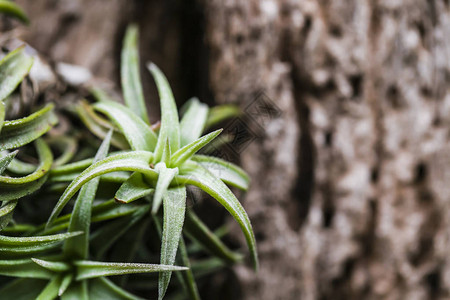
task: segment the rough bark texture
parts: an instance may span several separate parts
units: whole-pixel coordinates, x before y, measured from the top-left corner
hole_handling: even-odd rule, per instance
[[[239,103],[244,109],[255,102],[255,94],[264,91],[280,114],[268,119],[257,113],[249,126],[251,132],[260,132],[252,126],[263,125],[263,131],[241,154],[241,162],[253,179],[251,190],[247,194],[244,204],[250,215],[258,238],[261,269],[256,276],[246,265],[235,268],[242,285],[242,299],[448,299],[450,295],[450,188],[449,126],[450,122],[450,7],[446,0],[369,0],[331,1],[257,0],[163,1],[123,1],[99,0],[43,1],[21,0],[33,23],[28,38],[32,45],[55,59],[88,66],[96,75],[117,80],[119,50],[125,24],[131,21],[139,22],[142,31],[141,46],[144,61],[151,59],[161,65],[175,86],[175,93],[181,102],[195,94],[205,101]],[[236,228],[235,237],[242,238]]]

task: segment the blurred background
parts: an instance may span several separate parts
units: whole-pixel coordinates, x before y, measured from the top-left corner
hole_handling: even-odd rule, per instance
[[[258,241],[261,269],[256,275],[247,264],[237,266],[216,278],[209,299],[281,300],[306,299],[450,299],[450,5],[448,0],[208,0],[176,0],[156,1],[134,0],[16,0],[31,18],[31,26],[16,29],[28,43],[51,61],[80,65],[90,70],[94,76],[118,85],[120,52],[126,25],[132,22],[139,24],[142,73],[152,121],[158,120],[159,108],[154,83],[144,67],[144,62],[153,61],[167,74],[179,106],[194,95],[207,104],[236,103],[245,111],[243,117],[225,126],[236,135],[229,149],[252,178],[251,191],[240,197],[251,218]],[[229,220],[235,242],[245,244],[238,226]],[[213,209],[222,219],[226,214],[219,209]],[[231,292],[222,286],[233,286]]]

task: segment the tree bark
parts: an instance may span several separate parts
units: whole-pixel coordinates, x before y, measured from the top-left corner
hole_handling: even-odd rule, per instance
[[[449,212],[450,190],[446,184],[449,178],[448,141],[449,61],[449,7],[446,1],[225,1],[207,1],[208,36],[211,47],[211,81],[217,102],[251,100],[251,91],[263,89],[282,112],[282,116],[265,124],[265,137],[249,146],[242,156],[244,166],[251,174],[253,184],[245,203],[260,239],[259,246],[261,269],[257,276],[244,267],[238,267],[238,272],[244,283],[244,299],[441,299],[450,297],[449,230]]]
[[[257,236],[261,266],[257,275],[245,264],[234,268],[241,283],[242,299],[444,299],[450,298],[450,188],[449,126],[450,122],[450,10],[448,1],[390,0],[333,1],[321,0],[221,0],[176,2],[99,0],[45,1],[19,0],[31,17],[32,25],[26,37],[34,47],[55,59],[86,66],[99,76],[118,82],[118,66],[121,41],[126,23],[133,21],[140,24],[142,62],[152,59],[168,74],[180,103],[195,95],[210,103],[238,103],[247,114],[238,120],[246,132],[246,143],[231,143],[231,151],[240,155],[241,162],[252,178],[252,185],[244,200]],[[235,238],[244,240],[233,222]],[[227,124],[229,130],[235,130],[236,122]],[[147,85],[146,93],[152,96],[155,92]],[[150,76],[144,75],[144,82],[151,82]]]

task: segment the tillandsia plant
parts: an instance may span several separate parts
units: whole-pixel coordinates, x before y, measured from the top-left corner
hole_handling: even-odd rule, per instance
[[[20,278],[15,280],[0,279],[0,295],[6,299],[140,299],[122,287],[138,290],[144,285],[146,290],[157,287],[159,300],[165,296],[174,270],[186,298],[200,299],[195,277],[200,276],[221,265],[240,261],[242,256],[228,248],[220,239],[220,233],[212,232],[187,205],[187,189],[191,186],[202,190],[218,201],[236,220],[244,233],[255,270],[258,266],[255,237],[248,217],[244,209],[228,186],[246,190],[250,180],[241,168],[219,158],[197,153],[218,137],[221,129],[202,136],[205,130],[237,111],[229,106],[210,108],[194,98],[186,103],[181,121],[168,80],[154,63],[149,63],[147,67],[153,76],[159,93],[161,110],[161,121],[157,124],[150,124],[139,75],[138,40],[138,28],[132,24],[126,32],[121,59],[121,76],[124,104],[114,100],[105,92],[95,86],[91,90],[94,103],[84,100],[64,112],[56,111],[52,103],[19,120],[5,121],[10,103],[15,100],[11,95],[30,70],[34,60],[21,47],[11,52],[0,63],[0,164],[0,226],[4,235],[0,236],[0,275]],[[32,201],[51,203],[56,200],[46,224],[21,224],[12,220],[13,209]],[[66,113],[73,119],[77,116],[93,135],[101,139],[101,145],[85,134],[85,129],[71,128],[64,135],[52,134],[43,137],[57,122],[57,116]],[[158,263],[131,263],[137,259],[151,261],[156,259],[151,249],[155,241],[160,244]],[[215,258],[202,263],[190,260],[190,254],[208,253]],[[32,144],[39,159],[39,164],[20,160],[19,154],[26,153],[25,159],[32,153]],[[133,273],[158,273],[158,280],[151,276],[131,280],[125,275]],[[113,282],[106,276],[123,275],[120,282]],[[76,197],[71,210],[67,207],[74,195]],[[154,234],[148,237],[144,234],[152,229]]]

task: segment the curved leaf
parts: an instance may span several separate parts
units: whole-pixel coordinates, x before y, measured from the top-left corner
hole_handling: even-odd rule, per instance
[[[193,98],[188,102],[188,106],[186,111],[183,116],[180,123],[180,146],[184,146],[194,141],[200,137],[204,130],[206,121],[208,114],[208,106],[200,102],[197,98]]]
[[[144,197],[152,193],[155,190],[152,188],[145,182],[142,173],[137,173],[132,174],[127,181],[123,183],[115,195],[115,201],[122,203],[129,203],[136,200]]]
[[[151,152],[141,151],[135,151],[127,153],[122,153],[114,155],[93,164],[79,175],[66,189],[54,208],[50,217],[47,223],[47,227],[53,222],[70,199],[85,183],[95,178],[104,174],[119,171],[134,171],[142,173],[147,176],[153,178],[157,178],[157,173],[149,167],[149,161],[153,158],[153,154]]]
[[[113,199],[93,206],[92,213],[91,222],[100,222],[113,219],[119,218],[125,216],[131,215],[140,208],[140,206],[130,205],[118,205]],[[48,234],[56,232],[67,229],[69,225],[71,214],[67,214],[58,218],[53,222],[51,226],[45,229],[45,224],[36,228],[29,233],[31,234]]]
[[[220,258],[228,263],[234,263],[241,260],[242,256],[238,254],[233,253],[211,230],[199,219],[193,211],[189,210],[186,215],[184,231],[190,239],[197,241],[200,245],[213,255]]]
[[[16,88],[22,81],[25,76],[27,75],[31,68],[33,63],[33,58],[25,53],[24,46],[22,46],[11,52],[3,58],[0,62],[0,101],[1,101],[8,97]],[[8,5],[5,0],[0,2],[0,8],[3,4],[3,8]]]
[[[53,272],[50,271],[36,264],[30,259],[23,259],[19,260],[0,260],[0,275],[16,277],[28,278],[32,278],[49,279],[53,276]]]
[[[5,0],[0,0],[0,13],[3,13],[11,16],[16,18],[26,24],[29,24],[29,20],[28,18],[22,9],[18,5],[13,2]]]
[[[17,204],[17,201],[9,201],[1,206],[0,209],[0,231],[8,225],[12,218],[13,212]]]
[[[51,251],[58,247],[59,247],[59,243],[46,243],[35,246],[23,247],[0,247],[0,259],[17,259],[30,257],[30,255],[39,255],[43,253]]]
[[[11,162],[14,158],[18,152],[18,150],[15,151],[11,153],[5,154],[6,155],[0,154],[4,156],[0,156],[0,175],[4,172],[7,167]]]
[[[115,130],[112,139],[111,144],[120,149],[129,149],[129,145],[127,141],[123,135],[116,130],[112,124],[95,113],[95,112],[91,105],[87,101],[83,100],[76,105],[75,109],[78,115],[83,123],[93,134],[102,139],[104,139],[111,128]]]
[[[171,158],[171,161],[170,166],[178,166],[190,158],[198,151],[203,147],[213,140],[215,138],[222,132],[222,129],[219,129],[202,137],[178,150],[179,151],[175,152]]]
[[[75,138],[66,136],[54,136],[47,139],[46,140],[49,145],[55,147],[61,155],[54,160],[53,166],[60,166],[65,164],[71,160],[75,154],[77,150],[78,146]]]
[[[95,257],[99,258],[103,256],[118,239],[123,235],[147,213],[149,209],[149,204],[136,210],[134,213],[123,218],[120,218],[101,227],[97,231],[92,234],[92,238],[91,243],[96,250],[96,255]]]
[[[94,159],[93,158],[90,158],[67,164],[62,166],[58,166],[54,168],[51,169],[50,174],[53,175],[60,175],[74,173],[78,173],[82,171],[91,165],[92,165]]]
[[[158,171],[158,178],[153,199],[152,208],[152,213],[155,214],[158,210],[162,200],[172,180],[178,173],[178,168],[167,168],[164,163],[159,163],[155,166],[155,170]]]
[[[94,104],[94,108],[108,116],[124,135],[133,150],[153,151],[155,148],[157,140],[157,136],[146,123],[139,118],[131,111],[129,109],[118,103],[107,101]]]
[[[186,204],[186,187],[171,188],[163,195],[164,205],[162,242],[161,249],[161,257],[160,262],[164,265],[173,265],[175,261],[177,251],[180,239],[185,216]],[[164,297],[170,281],[171,276],[171,272],[163,272],[159,274],[158,288],[158,292],[160,300]]]
[[[116,285],[111,281],[109,279],[100,277],[102,278],[97,278],[90,280],[89,289],[89,299],[98,299],[119,300],[139,300],[143,299],[129,293]]]
[[[179,149],[180,141],[180,128],[177,107],[169,84],[167,79],[158,67],[154,63],[149,63],[147,67],[153,76],[159,92],[161,109],[161,125],[157,145],[155,151],[155,161],[160,161],[166,140],[169,140],[171,150],[174,152]]]
[[[16,148],[24,145],[38,138],[48,131],[49,131],[51,127],[57,123],[56,115],[53,112],[54,104],[48,104],[43,108],[27,117],[11,121],[5,121],[1,132],[0,133],[0,150],[6,150]]]
[[[228,187],[223,182],[197,163],[190,161],[180,173],[184,176],[178,176],[182,182],[199,187],[214,198],[225,207],[238,223],[245,236],[250,252],[255,270],[258,270],[258,261],[255,238],[251,224],[247,214],[242,206]]]
[[[209,112],[205,126],[205,128],[209,128],[218,124],[225,120],[230,118],[239,116],[241,114],[241,110],[236,105],[226,104],[225,105],[221,105],[214,107],[209,110]]]
[[[244,170],[236,165],[230,162],[221,159],[216,157],[201,155],[193,155],[192,160],[197,162],[204,167],[214,175],[219,178],[226,183],[230,185],[238,188],[244,190],[244,191],[248,189],[250,180],[248,176]]]
[[[137,26],[133,24],[128,26],[123,43],[122,53],[121,54],[121,80],[125,103],[131,110],[145,122],[150,124],[144,98],[139,71],[138,37],[138,30]]]
[[[131,263],[119,263],[103,262],[89,261],[84,260],[80,261],[75,261],[76,271],[77,271],[76,280],[81,280],[91,278],[95,278],[107,276],[122,275],[128,274],[143,273],[149,273],[167,271],[177,271],[186,270],[185,267],[151,264]]]
[[[40,259],[32,258],[32,261],[38,265],[44,268],[54,272],[62,272],[70,270],[71,266],[68,264],[63,262],[55,261],[42,260]]]
[[[44,141],[39,138],[35,143],[40,162],[35,172],[29,175],[22,177],[14,177],[0,176],[0,201],[4,201],[15,200],[32,193],[40,187],[45,181],[48,172],[51,166],[53,159],[50,149]]]
[[[52,235],[42,236],[24,237],[20,237],[0,236],[0,247],[22,247],[37,246],[45,244],[50,243],[60,242],[64,240],[81,234],[83,232],[72,232],[68,233],[64,233]]]
[[[99,87],[94,85],[95,86],[90,87],[89,90],[89,91],[95,99],[95,100],[99,102],[108,101],[116,101],[115,98],[111,97],[106,91]]]
[[[5,105],[1,99],[0,102],[0,133],[3,125],[3,123],[5,119]]]
[[[21,278],[13,281],[9,283],[0,289],[0,295],[5,299],[22,300],[26,300],[35,299],[46,286],[46,281],[41,279]],[[22,288],[25,286],[27,288]]]
[[[80,259],[85,259],[88,255],[90,226],[92,210],[92,206],[99,183],[100,179],[101,178],[97,177],[85,184],[81,189],[76,200],[76,201],[71,215],[68,232],[84,231],[83,235],[74,238],[66,241],[63,247],[63,251],[68,257]],[[112,130],[110,130],[105,139],[98,150],[93,162],[95,163],[105,158],[109,150],[110,143],[112,136]]]
[[[7,167],[7,170],[17,175],[26,175],[31,173],[35,171],[37,167],[37,165],[20,161],[16,158],[14,158]]]

